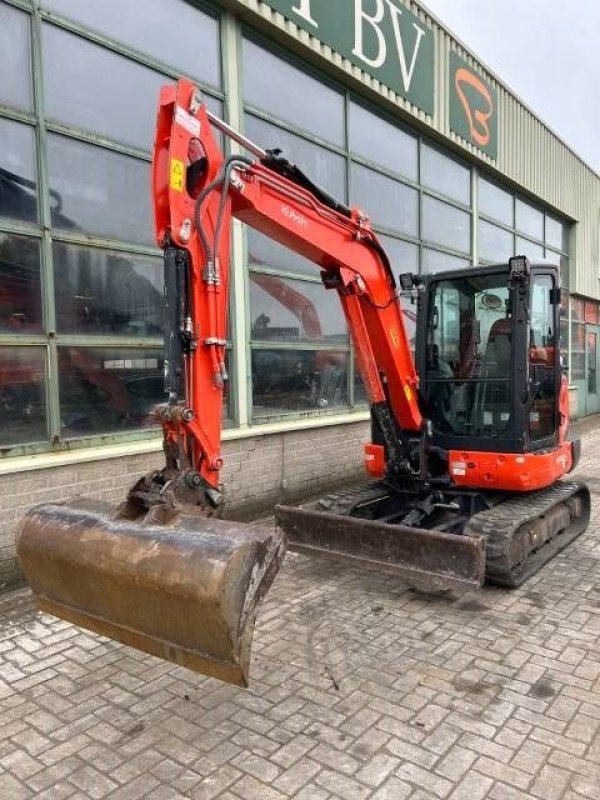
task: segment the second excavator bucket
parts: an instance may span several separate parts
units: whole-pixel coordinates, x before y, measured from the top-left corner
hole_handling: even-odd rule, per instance
[[[317,502],[297,507],[277,506],[275,515],[278,524],[286,534],[291,549],[345,559],[350,562],[373,566],[398,575],[401,579],[430,588],[477,588],[483,585],[485,577],[485,544],[483,536],[458,535],[372,520],[355,518],[322,510]]]
[[[179,514],[168,525],[134,522],[120,517],[112,505],[82,499],[71,504],[45,504],[29,511],[20,527],[17,546],[21,564],[40,609],[141,650],[196,671],[238,685],[247,686],[251,644],[257,611],[285,556],[284,538],[275,530],[216,519]]]

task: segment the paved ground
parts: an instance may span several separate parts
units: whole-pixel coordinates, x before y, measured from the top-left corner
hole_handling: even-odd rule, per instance
[[[520,591],[491,589],[441,597],[418,592],[390,577],[337,563],[290,555],[265,605],[256,631],[251,690],[241,691],[195,675],[33,611],[25,589],[0,596],[0,796],[1,800],[83,798],[235,800],[340,800],[513,799],[570,800],[600,797],[600,516],[596,510],[590,531]],[[600,430],[588,424],[585,428],[586,454],[581,469],[599,498]]]

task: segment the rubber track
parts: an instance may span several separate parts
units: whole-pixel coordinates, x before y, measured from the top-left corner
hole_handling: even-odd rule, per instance
[[[390,491],[384,486],[376,482],[358,486],[350,489],[329,494],[321,498],[312,505],[308,505],[316,510],[341,516],[350,516],[354,508],[359,504],[385,497],[390,495]]]
[[[585,530],[589,521],[590,511],[589,491],[584,484],[566,481],[557,483],[547,489],[518,496],[505,501],[490,509],[479,513],[470,518],[464,529],[464,535],[484,535],[486,542],[486,579],[492,583],[513,588],[519,586],[541,568],[548,561],[567,546]],[[574,520],[571,527],[549,541],[536,551],[532,552],[524,562],[518,565],[510,565],[508,556],[512,537],[521,526],[544,515],[554,507],[578,493],[582,495],[583,506],[581,517]]]

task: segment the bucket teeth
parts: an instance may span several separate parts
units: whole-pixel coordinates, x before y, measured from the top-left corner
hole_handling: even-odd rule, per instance
[[[29,511],[20,527],[17,546],[20,560],[38,606],[44,611],[190,669],[238,685],[247,686],[252,637],[257,611],[286,554],[283,536],[275,530],[211,518],[178,515],[166,525],[134,522],[119,518],[114,507],[104,503],[80,500],[75,503],[41,505]]]

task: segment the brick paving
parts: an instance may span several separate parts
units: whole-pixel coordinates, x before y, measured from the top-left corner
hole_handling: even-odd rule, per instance
[[[196,675],[34,611],[26,588],[0,595],[0,796],[1,800],[83,798],[234,800],[440,800],[600,800],[600,515],[596,508],[590,530],[524,587],[513,592],[487,587],[479,592],[433,592],[412,588],[391,576],[341,563],[290,554],[264,606],[256,630],[250,690],[239,690]],[[600,428],[585,428],[585,455],[578,473],[588,479],[596,498],[600,495]]]

